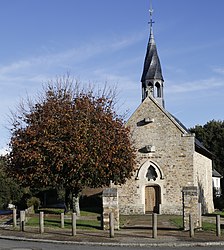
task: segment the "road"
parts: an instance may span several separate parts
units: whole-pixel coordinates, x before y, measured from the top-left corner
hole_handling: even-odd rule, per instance
[[[6,240],[0,239],[0,250],[135,250],[138,248],[136,247],[127,247],[111,246],[113,247],[107,246],[91,246],[87,245],[65,244],[46,243],[38,242],[32,242],[20,241]],[[191,249],[198,250],[223,250],[223,246],[210,246],[208,247],[176,247],[177,250],[178,249],[187,250]],[[140,250],[174,250],[176,248],[163,247],[139,247]]]

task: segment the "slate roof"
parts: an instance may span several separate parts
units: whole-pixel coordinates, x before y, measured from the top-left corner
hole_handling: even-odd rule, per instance
[[[202,153],[201,154],[206,156],[211,159],[212,159],[214,155],[213,154],[213,153],[209,151],[206,147],[204,147],[203,143],[201,143],[196,137],[195,140],[195,149],[198,153]]]
[[[213,169],[212,173],[212,177],[216,177],[221,178],[223,177],[217,170]]]
[[[159,58],[158,55],[156,46],[152,30],[150,32],[150,36],[147,48],[146,56],[145,58],[143,72],[141,80],[141,82],[145,82],[146,80],[157,79],[159,80],[163,80],[162,71]]]

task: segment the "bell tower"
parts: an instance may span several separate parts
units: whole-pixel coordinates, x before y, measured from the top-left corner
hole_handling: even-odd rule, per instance
[[[149,11],[150,15],[150,19],[149,23],[150,29],[150,33],[148,45],[144,63],[143,71],[141,79],[142,85],[142,101],[144,101],[146,97],[150,95],[151,96],[156,99],[156,100],[160,105],[164,107],[163,82],[164,84],[160,62],[157,51],[155,40],[154,41],[153,27],[152,27],[154,22],[152,18],[153,10],[151,6]]]

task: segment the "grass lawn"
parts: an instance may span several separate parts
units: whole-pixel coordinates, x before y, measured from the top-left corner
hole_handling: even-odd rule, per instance
[[[205,231],[216,231],[216,224],[214,223],[207,222],[202,220],[202,229]],[[170,219],[171,223],[172,223],[180,229],[183,229],[183,221],[182,216],[176,216]]]
[[[101,230],[101,222],[100,218],[101,214],[95,212],[81,211],[81,215],[77,221],[77,229]],[[50,227],[59,228],[61,227],[60,214],[65,211],[59,209],[42,209],[39,211],[44,211],[44,223],[45,227]],[[121,228],[126,225],[129,225],[129,222],[139,225],[151,225],[151,215],[126,215],[128,216],[120,215],[120,226]],[[160,219],[173,225],[181,230],[183,229],[183,223],[182,216],[168,215],[161,215]],[[207,215],[206,220],[203,220],[203,225],[202,227],[204,231],[216,231],[216,224],[209,221]],[[34,215],[30,216],[26,224],[28,226],[32,226],[39,227],[39,213]],[[68,229],[71,228],[71,217],[72,217],[71,213],[65,213],[64,227]],[[214,214],[210,216],[216,216]]]
[[[101,229],[101,222],[99,219],[100,214],[95,213],[91,212],[81,211],[81,215],[80,219],[77,219],[77,224],[76,224],[78,229]],[[64,212],[63,210],[57,209],[41,209],[39,210],[44,212],[44,223],[45,227],[52,227],[59,228],[61,227],[61,223],[60,214]],[[31,226],[38,227],[39,225],[39,214],[35,214],[35,215],[30,216],[26,224],[27,226]],[[66,215],[65,213],[64,227],[67,228],[71,228],[72,221],[71,220],[71,213],[67,213]]]
[[[61,215],[59,214],[64,213],[64,209],[52,208],[41,208],[36,212],[40,213],[38,212],[44,212],[44,214],[52,214]],[[80,214],[82,216],[100,216],[100,213],[87,211],[86,210],[82,211],[81,209]],[[67,214],[71,214],[71,212],[67,212],[69,213],[65,213]]]
[[[99,221],[95,220],[77,220],[77,228],[80,229],[101,229],[101,226]],[[61,226],[60,218],[58,218],[48,217],[44,219],[44,223],[45,227],[51,227],[60,228]],[[38,227],[39,225],[39,217],[37,216],[33,217],[31,217],[26,224],[28,226],[34,226]],[[64,227],[67,228],[71,228],[71,219],[65,219],[64,223]]]

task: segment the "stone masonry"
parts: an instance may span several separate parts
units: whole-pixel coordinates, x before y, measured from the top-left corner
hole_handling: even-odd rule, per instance
[[[194,135],[189,133],[179,122],[162,107],[159,105],[153,97],[148,96],[137,109],[128,121],[126,125],[130,128],[131,138],[137,151],[137,162],[133,178],[123,185],[118,187],[119,199],[119,208],[121,214],[143,214],[147,212],[146,204],[147,202],[147,194],[146,189],[150,189],[155,194],[149,194],[151,200],[147,203],[154,202],[159,203],[154,206],[160,208],[155,212],[166,214],[182,214],[182,191],[183,187],[200,185],[199,195],[202,205],[206,211],[213,212],[212,191],[212,185],[210,186],[212,178],[212,160],[195,151],[195,139]],[[155,177],[150,179],[147,176],[149,169],[153,169]]]
[[[118,199],[118,195],[117,188],[108,188],[104,189],[102,198],[103,200],[103,228],[104,230],[108,230],[109,228],[109,214],[112,212],[114,215],[114,228],[118,230],[119,228],[119,216]]]
[[[164,80],[160,61],[153,32],[152,12],[150,12],[150,33],[143,69],[141,80],[142,90],[142,102],[126,123],[126,126],[130,128],[130,134],[132,142],[136,149],[136,162],[135,171],[132,179],[127,181],[124,185],[118,187],[119,201],[119,209],[122,214],[139,214],[152,213],[175,214],[182,214],[183,205],[182,194],[183,188],[196,187],[198,191],[198,196],[194,196],[192,191],[192,197],[188,196],[192,207],[200,201],[203,213],[212,212],[214,208],[212,194],[212,166],[211,153],[196,139],[194,134],[191,134],[185,126],[165,109],[165,103],[163,91],[164,86]]]
[[[199,224],[200,220],[199,215],[200,217],[198,202],[198,187],[193,186],[191,187],[183,187],[182,193],[183,195],[183,226],[184,230],[188,230],[190,229],[189,222],[189,215],[191,214],[194,224],[194,228],[198,228],[200,223]]]

